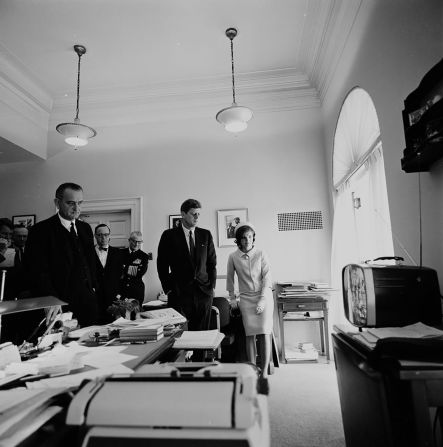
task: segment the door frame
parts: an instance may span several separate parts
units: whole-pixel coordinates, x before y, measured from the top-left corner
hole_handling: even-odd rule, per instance
[[[130,212],[130,225],[131,231],[143,231],[142,223],[142,208],[143,202],[142,197],[131,197],[129,198],[114,198],[90,200],[84,200],[81,207],[82,213],[107,212]]]

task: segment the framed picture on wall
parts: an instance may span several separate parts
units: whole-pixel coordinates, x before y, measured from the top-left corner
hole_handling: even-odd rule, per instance
[[[181,222],[181,214],[177,214],[175,215],[169,215],[169,228],[172,228],[180,226]]]
[[[241,209],[219,210],[217,212],[218,247],[236,246],[235,242],[235,230],[238,224],[242,222],[246,222],[248,219],[248,211],[246,207]]]
[[[36,215],[19,215],[15,216],[12,216],[12,221],[13,225],[21,225],[26,227],[30,227],[35,224],[36,220]]]

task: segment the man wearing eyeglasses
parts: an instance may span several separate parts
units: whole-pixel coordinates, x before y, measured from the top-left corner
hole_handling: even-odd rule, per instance
[[[94,236],[96,240],[96,244],[95,248],[96,254],[97,290],[97,296],[99,308],[99,320],[100,324],[106,324],[113,321],[113,317],[107,310],[117,298],[120,293],[120,282],[123,271],[123,251],[110,245],[110,240],[111,232],[108,225],[103,223],[96,226],[94,232]]]
[[[143,304],[145,292],[145,285],[142,278],[147,271],[148,267],[149,258],[148,254],[141,250],[143,242],[142,232],[138,231],[132,231],[128,240],[130,246],[126,249],[124,249],[123,268],[123,273],[121,285],[121,294],[122,298],[133,298],[139,300],[140,306]]]

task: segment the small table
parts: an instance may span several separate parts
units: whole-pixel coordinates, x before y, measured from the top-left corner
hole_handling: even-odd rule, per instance
[[[285,351],[284,330],[284,321],[296,321],[300,322],[305,321],[318,321],[319,323],[321,346],[321,354],[326,356],[328,363],[330,359],[329,347],[328,326],[328,305],[327,301],[324,297],[320,296],[301,298],[287,298],[279,296],[277,300],[281,347],[280,352],[281,361],[287,363]],[[304,314],[312,311],[321,311],[323,316],[317,317],[304,316]],[[300,312],[299,316],[295,317],[285,317],[286,312]]]

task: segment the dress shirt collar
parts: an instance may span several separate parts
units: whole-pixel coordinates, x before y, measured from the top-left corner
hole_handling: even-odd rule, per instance
[[[189,233],[192,231],[194,238],[194,242],[195,240],[195,231],[196,227],[195,227],[191,230],[192,229],[188,229],[183,225],[182,224],[182,228],[184,232],[185,236],[188,241],[189,237]]]
[[[239,247],[238,252],[239,256],[246,259],[247,258],[252,257],[256,250],[254,245],[254,247],[251,250],[246,253],[244,253]]]
[[[75,220],[72,221],[64,219],[59,213],[57,213],[61,223],[65,229],[66,228],[69,232],[71,227],[71,222],[75,223],[74,224],[75,231],[77,232],[77,230]]]

